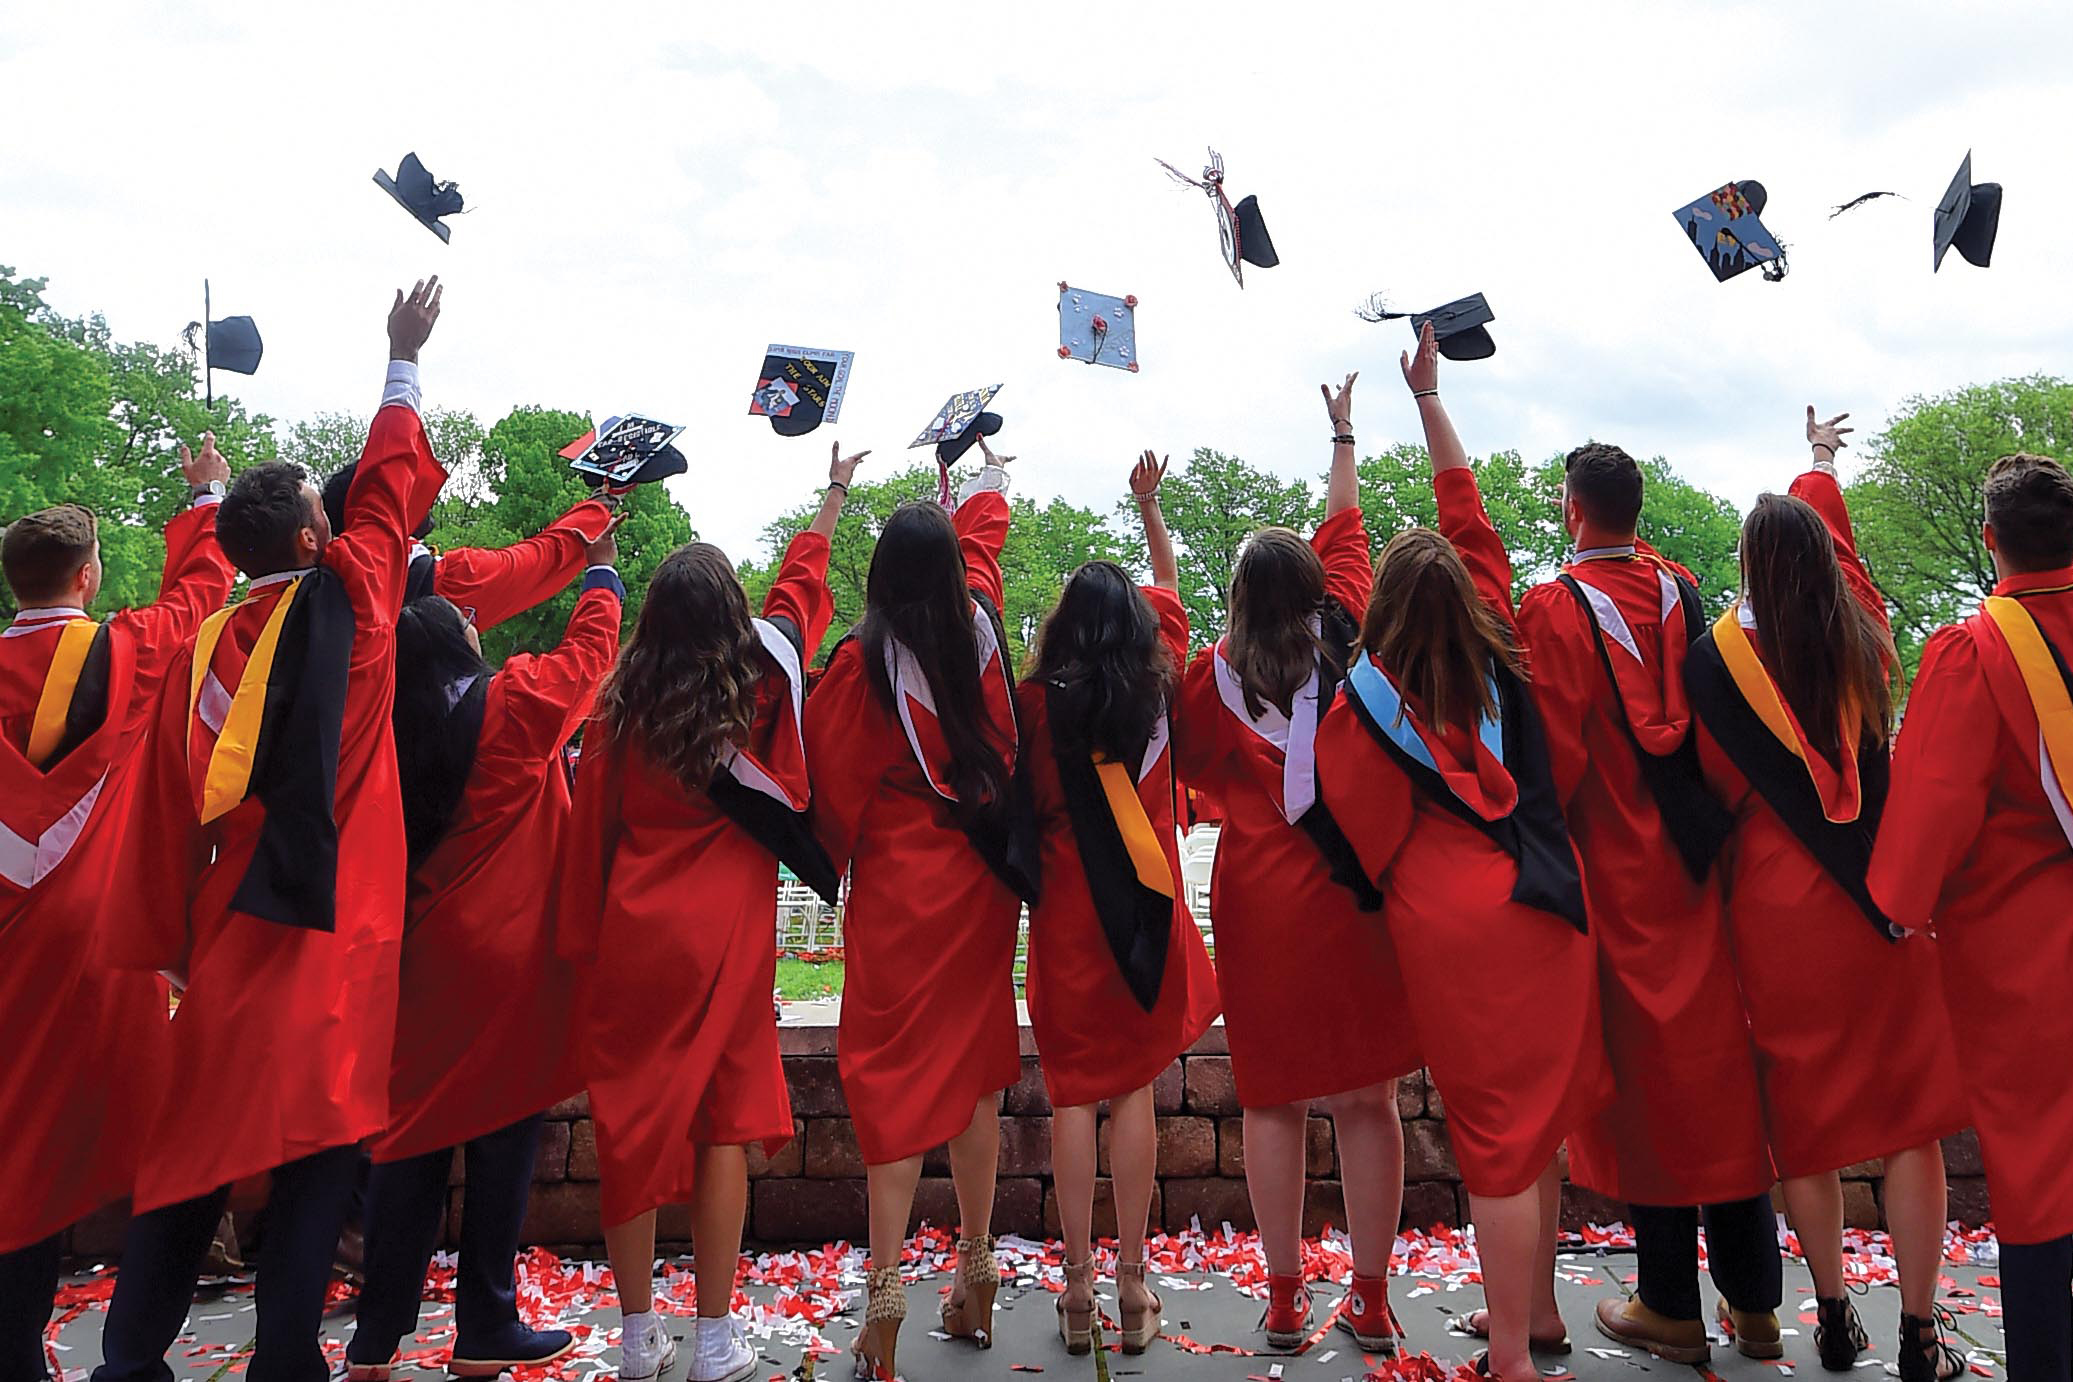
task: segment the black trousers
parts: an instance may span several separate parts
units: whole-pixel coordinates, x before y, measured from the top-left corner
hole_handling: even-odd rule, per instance
[[[2009,1382],[2069,1382],[2073,1377],[2073,1235],[2038,1244],[2001,1244],[2000,1270]]]
[[[267,1227],[256,1267],[257,1344],[248,1372],[249,1382],[326,1382],[328,1371],[320,1346],[323,1312],[337,1241],[350,1201],[358,1149],[348,1146],[325,1150],[275,1168],[267,1210]],[[170,1382],[173,1375],[164,1358],[185,1323],[202,1265],[229,1192],[227,1188],[138,1216],[128,1226],[122,1260],[103,1335],[103,1364],[93,1372],[93,1382]]]
[[[509,1357],[508,1342],[519,1327],[513,1266],[532,1178],[542,1115],[535,1115],[464,1144],[466,1186],[457,1273],[455,1357],[469,1359]],[[351,1363],[388,1364],[403,1338],[416,1330],[424,1279],[444,1214],[452,1147],[410,1159],[374,1165],[369,1179],[364,1220],[365,1257],[357,1327],[346,1353]]]
[[[60,1236],[54,1235],[42,1241],[0,1255],[0,1382],[42,1382],[49,1377],[42,1335],[51,1318],[59,1274]]]
[[[1673,1320],[1703,1319],[1698,1279],[1697,1230],[1703,1217],[1707,1236],[1710,1273],[1724,1298],[1735,1309],[1756,1313],[1776,1311],[1782,1300],[1782,1269],[1774,1215],[1768,1195],[1697,1207],[1631,1206],[1637,1245],[1637,1292],[1645,1306]]]

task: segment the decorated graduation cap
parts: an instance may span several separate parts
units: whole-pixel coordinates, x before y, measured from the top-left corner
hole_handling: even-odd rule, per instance
[[[1119,297],[1071,288],[1067,282],[1059,281],[1058,311],[1060,320],[1058,358],[1105,365],[1135,373],[1139,368],[1135,342],[1134,313],[1138,301],[1134,294]]]
[[[1754,268],[1760,268],[1766,281],[1781,281],[1788,273],[1784,247],[1761,222],[1760,215],[1767,203],[1767,192],[1759,181],[1749,180],[1729,183],[1677,210],[1674,214],[1700,255],[1705,259],[1717,281],[1724,282]]]
[[[454,182],[436,182],[414,152],[405,155],[393,178],[384,170],[376,170],[373,180],[428,229],[444,242],[450,242],[450,228],[442,222],[441,217],[461,213],[464,209],[463,197]]]
[[[954,393],[938,411],[931,423],[910,443],[908,450],[934,443],[939,470],[939,500],[947,507],[950,503],[948,471],[980,438],[998,433],[1004,422],[999,415],[985,410],[985,406],[1005,385],[996,385]]]
[[[213,370],[218,368],[249,376],[255,374],[263,355],[263,343],[254,319],[248,315],[213,319],[209,283],[204,279],[204,321],[190,323],[184,333],[188,346],[201,350],[205,376],[205,406],[213,406]]]
[[[1210,148],[1209,161],[1199,179],[1190,177],[1163,160],[1156,160],[1177,182],[1203,190],[1207,194],[1217,220],[1223,257],[1239,286],[1244,287],[1242,264],[1249,263],[1261,268],[1275,267],[1279,262],[1268,234],[1255,196],[1249,195],[1233,206],[1224,187],[1224,166],[1220,153]]]
[[[638,414],[612,417],[559,451],[593,488],[602,485],[620,488],[657,481],[687,471],[687,460],[672,443],[685,429]]]
[[[1437,347],[1442,355],[1451,360],[1464,361],[1488,358],[1495,353],[1494,340],[1485,328],[1494,320],[1494,313],[1483,294],[1477,293],[1420,313],[1398,311],[1389,307],[1381,294],[1377,294],[1355,311],[1365,320],[1377,322],[1408,317],[1415,337],[1420,335],[1428,321],[1432,324]]]
[[[1939,270],[1947,251],[1955,247],[1965,260],[1977,267],[1988,268],[1998,227],[2003,188],[1997,183],[1972,183],[1971,155],[1969,150],[1935,210],[1933,229],[1934,270]]]
[[[767,349],[750,402],[749,414],[768,418],[773,431],[782,436],[806,435],[824,422],[835,423],[840,413],[854,352],[804,348],[773,344]]]

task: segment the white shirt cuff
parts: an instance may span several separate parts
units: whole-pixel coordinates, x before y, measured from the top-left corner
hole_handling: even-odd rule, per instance
[[[1009,478],[1005,469],[997,465],[986,465],[959,488],[958,501],[960,507],[979,494],[987,492],[997,492],[1005,495],[1009,487]]]
[[[1810,464],[1811,470],[1820,472],[1830,477],[1839,479],[1839,474],[1833,460],[1823,460],[1816,457]]]
[[[421,410],[421,396],[418,365],[412,361],[392,359],[389,363],[381,403],[383,407],[401,403],[416,412]]]
[[[194,498],[189,507],[197,509],[219,504],[224,496],[213,493],[206,493]]]

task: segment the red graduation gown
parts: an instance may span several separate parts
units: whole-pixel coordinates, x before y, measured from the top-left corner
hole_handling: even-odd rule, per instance
[[[1410,1016],[1448,1114],[1449,1136],[1467,1188],[1476,1195],[1504,1197],[1530,1188],[1570,1132],[1596,1111],[1611,1093],[1603,1046],[1594,944],[1562,917],[1510,900],[1519,865],[1487,837],[1426,795],[1361,725],[1351,704],[1342,697],[1319,730],[1320,789],[1367,870],[1387,895],[1384,918],[1398,958]],[[1485,603],[1511,623],[1510,564],[1482,506],[1471,470],[1454,468],[1434,475],[1441,530],[1455,545]],[[1508,775],[1465,727],[1424,736],[1442,772],[1461,787],[1470,806],[1494,811],[1514,788]]]
[[[777,859],[702,792],[691,792],[642,753],[611,742],[600,721],[587,730],[559,893],[556,940],[564,955],[584,961],[573,1039],[578,1069],[589,1089],[601,1171],[602,1221],[609,1228],[693,1196],[696,1147],[761,1143],[773,1153],[791,1139],[793,1126],[773,1015]],[[834,611],[826,583],[828,540],[808,531],[794,538],[763,606],[765,616],[791,619],[810,651],[825,633]],[[746,753],[793,793],[807,791],[791,682],[782,667],[766,655]]]
[[[1972,631],[1988,618],[1984,613],[1935,633],[1925,651],[1897,743],[1892,784],[1868,879],[1872,894],[1893,920],[1912,929],[1934,921],[1944,1000],[1954,1031],[1964,1033],[1965,1087],[1981,1144],[1996,1227],[2006,1242],[2037,1243],[2073,1232],[2073,1084],[2065,1075],[2073,1048],[2073,848],[2044,786],[2037,719],[2006,641],[1990,630],[1984,648]],[[2017,598],[2063,655],[2073,646],[2073,567],[2003,580],[1993,594]]]
[[[1212,879],[1215,961],[1237,1094],[1244,1107],[1272,1107],[1356,1090],[1415,1071],[1422,1063],[1402,992],[1398,967],[1379,913],[1361,912],[1352,893],[1331,879],[1319,847],[1282,811],[1286,754],[1226,704],[1218,683],[1215,648],[1203,650],[1183,677],[1172,728],[1176,764],[1190,787],[1211,794],[1223,815]],[[1311,540],[1326,570],[1326,592],[1358,620],[1374,581],[1367,536],[1358,508],[1327,517]]]
[[[235,912],[230,905],[258,841],[266,807],[255,795],[205,826],[199,821],[200,773],[190,768],[190,727],[205,764],[209,730],[189,712],[190,648],[171,667],[139,766],[136,814],[111,887],[102,938],[106,957],[117,966],[183,973],[187,986],[170,1031],[170,1073],[157,1099],[139,1101],[150,1152],[139,1169],[134,1208],[142,1213],[331,1147],[349,1145],[384,1128],[404,905],[405,844],[393,745],[394,628],[406,578],[410,529],[432,504],[444,479],[412,408],[390,404],[377,413],[348,503],[346,527],[328,545],[321,561],[343,582],[353,613],[353,636],[334,801],[339,831],[335,931],[325,934]],[[261,589],[230,616],[209,671],[233,688],[282,586]]]
[[[1030,1018],[1051,1103],[1066,1108],[1124,1095],[1147,1084],[1206,1031],[1219,1012],[1214,970],[1181,888],[1170,782],[1171,742],[1138,781],[1138,795],[1160,840],[1177,887],[1158,1002],[1149,1013],[1135,1000],[1118,969],[1090,891],[1054,760],[1043,684],[1029,680],[1018,688],[1018,707],[1042,850],[1042,895],[1031,915],[1026,989]],[[1184,666],[1188,639],[1187,615],[1174,591],[1148,586],[1142,592],[1158,614],[1161,635],[1176,667]]]
[[[1726,855],[1728,910],[1738,977],[1757,1052],[1768,1137],[1779,1176],[1788,1178],[1818,1174],[1939,1139],[1967,1125],[1950,1030],[1939,996],[1936,951],[1924,938],[1892,943],[1882,936],[1751,785],[1701,721],[1699,725],[1701,767],[1710,787],[1736,817]],[[1812,470],[1795,480],[1790,493],[1817,508],[1830,529],[1846,579],[1860,603],[1884,624],[1884,605],[1857,555],[1846,504],[1835,477]],[[1759,609],[1751,643],[1763,658]]]
[[[476,628],[486,630],[554,597],[583,570],[589,544],[609,526],[612,511],[599,499],[585,499],[536,535],[500,549],[457,549],[436,554],[433,591],[462,609],[474,609]]]
[[[980,1098],[1014,1083],[1021,1073],[1013,974],[1020,901],[984,862],[922,770],[897,714],[879,698],[858,642],[840,644],[808,705],[805,730],[813,783],[815,829],[837,866],[852,869],[844,917],[846,971],[838,1040],[838,1067],[863,1159],[874,1166],[919,1155],[967,1128]],[[988,490],[963,503],[955,516],[970,587],[999,605],[1003,592],[998,557],[1010,524],[1006,498]]]
[[[622,599],[614,589],[596,588],[581,593],[560,645],[546,654],[516,654],[488,680],[481,731],[468,781],[449,830],[410,877],[386,1135],[372,1147],[376,1162],[399,1160],[463,1143],[537,1113],[582,1088],[568,1043],[568,1016],[576,994],[568,970],[556,959],[549,920],[556,870],[572,806],[562,748],[590,713],[596,688],[618,653]]]
[[[164,983],[154,975],[105,969],[92,961],[94,924],[112,860],[122,849],[128,758],[171,662],[199,624],[228,595],[234,571],[214,541],[214,507],[206,506],[177,515],[166,529],[166,560],[158,602],[108,619],[108,714],[99,730],[46,770],[25,756],[38,704],[65,619],[18,621],[0,640],[0,1052],[0,1128],[0,1187],[0,1254],[28,1246],[130,1192],[142,1141],[133,1112],[162,1078],[167,1004]]]
[[[1582,870],[1598,962],[1605,1044],[1618,1091],[1612,1104],[1571,1136],[1571,1178],[1618,1200],[1651,1205],[1693,1205],[1762,1194],[1775,1179],[1764,1131],[1753,1046],[1737,989],[1719,870],[1695,884],[1665,827],[1662,811],[1646,784],[1623,721],[1645,734],[1651,751],[1666,751],[1689,734],[1692,716],[1683,688],[1682,618],[1666,616],[1660,569],[1691,577],[1641,544],[1635,557],[1571,562],[1564,571],[1613,603],[1619,624],[1600,617],[1620,688],[1607,679],[1590,621],[1567,589],[1554,581],[1533,588],[1522,601],[1518,621],[1548,739],[1551,763]]]

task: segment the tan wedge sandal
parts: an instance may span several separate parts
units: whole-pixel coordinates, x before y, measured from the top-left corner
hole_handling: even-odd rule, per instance
[[[1141,1288],[1145,1286],[1145,1263],[1117,1263],[1119,1333],[1122,1352],[1127,1355],[1138,1355],[1144,1353],[1152,1340],[1160,1336],[1162,1324],[1163,1302],[1157,1294],[1145,1289],[1150,1303],[1140,1310],[1133,1310],[1123,1304],[1122,1285],[1127,1281],[1133,1281]]]
[[[897,1266],[870,1269],[867,1275],[867,1304],[864,1324],[853,1346],[855,1358],[854,1376],[861,1382],[893,1382],[896,1377],[896,1349],[898,1333],[906,1314],[906,1299]]]
[[[961,1300],[954,1292],[942,1305],[942,1329],[953,1337],[969,1339],[985,1349],[992,1348],[991,1320],[999,1283],[999,1267],[993,1251],[994,1240],[990,1234],[981,1234],[971,1238],[958,1240],[958,1282],[965,1290]]]
[[[1093,1324],[1096,1305],[1093,1282],[1093,1268],[1091,1260],[1078,1263],[1067,1262],[1064,1267],[1066,1290],[1055,1302],[1059,1333],[1068,1354],[1076,1356],[1088,1354],[1093,1346]],[[1083,1292],[1087,1303],[1083,1306],[1068,1306],[1067,1301],[1076,1288]]]

